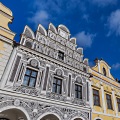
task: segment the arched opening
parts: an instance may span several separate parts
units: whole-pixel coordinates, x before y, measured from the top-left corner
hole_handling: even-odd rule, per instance
[[[41,120],[59,120],[59,118],[52,114],[48,114],[50,115],[47,115],[40,119]]]
[[[0,120],[27,120],[27,118],[25,114],[20,110],[15,108],[11,109],[9,109],[4,111],[0,113]]]
[[[103,73],[105,77],[107,75],[106,70],[103,66]]]

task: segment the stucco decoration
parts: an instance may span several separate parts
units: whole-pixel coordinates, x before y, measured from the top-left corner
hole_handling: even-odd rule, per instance
[[[43,35],[47,36],[47,32],[45,28],[40,24],[39,23],[38,28],[37,30]]]
[[[77,77],[76,80],[76,82],[81,84],[82,82],[82,78],[81,77]]]
[[[23,34],[27,36],[25,37],[28,37],[34,39],[35,39],[34,33],[31,29],[31,28],[26,25],[24,29]]]
[[[71,38],[70,41],[71,42],[74,44],[76,44],[76,38]]]
[[[56,28],[55,27],[51,22],[49,25],[49,29],[53,32],[57,34],[58,33]]]
[[[16,109],[18,107],[19,109],[19,107],[25,110],[28,114],[30,118],[30,120],[36,120],[45,113],[57,114],[61,119],[62,120],[70,120],[75,117],[81,117],[85,119],[86,120],[90,119],[89,118],[89,114],[88,112],[84,112],[79,110],[79,111],[75,109],[65,108],[67,107],[58,106],[47,104],[45,104],[41,102],[25,99],[15,97],[11,97],[7,95],[4,95],[0,94],[0,110],[5,107],[9,108],[9,107],[13,106],[14,107],[15,105]]]
[[[64,25],[62,25],[62,24],[57,27],[60,28],[67,33],[70,33],[69,29]]]

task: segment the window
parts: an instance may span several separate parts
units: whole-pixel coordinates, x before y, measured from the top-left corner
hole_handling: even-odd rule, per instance
[[[75,84],[75,97],[81,99],[82,99],[82,86],[81,86],[77,84]]]
[[[111,95],[106,94],[107,104],[108,109],[112,109],[112,106]]]
[[[61,94],[62,90],[62,80],[57,78],[54,78],[53,83],[52,93],[53,92],[59,94]]]
[[[63,60],[64,60],[64,53],[60,51],[58,53],[58,59]]]
[[[100,99],[99,94],[99,90],[93,89],[93,93],[94,105],[99,106],[100,106]]]
[[[120,98],[117,98],[118,108],[118,112],[120,112]]]
[[[107,69],[103,68],[103,73],[105,77],[106,75],[106,70]]]
[[[37,71],[27,68],[26,71],[24,78],[23,85],[31,87],[35,87],[37,76]]]

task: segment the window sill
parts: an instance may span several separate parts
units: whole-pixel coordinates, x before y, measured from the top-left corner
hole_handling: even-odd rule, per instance
[[[21,85],[21,87],[23,87],[31,89],[35,89],[35,87],[25,86],[27,85]]]

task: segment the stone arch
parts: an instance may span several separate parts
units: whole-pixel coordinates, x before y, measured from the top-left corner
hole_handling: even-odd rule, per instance
[[[34,33],[31,29],[31,28],[26,25],[24,29],[23,34],[24,34],[28,37],[34,39],[35,39],[35,37]]]
[[[37,116],[38,116],[37,119],[38,120],[40,120],[47,115],[52,115],[56,116],[59,120],[63,120],[63,114],[59,109],[52,107],[47,107],[49,108],[45,108],[41,111],[40,112]]]
[[[97,117],[93,120],[104,120],[102,118],[98,117]]]
[[[45,28],[40,24],[39,23],[38,28],[37,30],[42,34],[46,36],[47,36],[47,32]]]
[[[18,113],[18,111],[25,116],[22,117],[27,118],[24,120],[30,120],[30,117],[28,113],[25,109],[21,107],[11,106],[7,106],[5,107],[4,107],[0,109],[0,113],[4,113],[8,111],[11,112],[9,111],[13,112],[11,111],[17,111]],[[19,116],[17,117],[21,117],[23,116]],[[9,117],[8,119],[10,119]]]
[[[47,116],[52,115],[56,117],[57,118],[59,119],[57,120],[62,120],[58,114],[49,112],[47,112],[43,114],[36,120],[40,120]]]
[[[74,120],[78,118],[82,120],[89,120],[88,115],[85,113],[81,111],[79,111],[75,113],[70,115],[70,118],[67,120]]]
[[[71,119],[72,120],[86,120],[86,119],[82,117],[77,117],[77,116]]]

